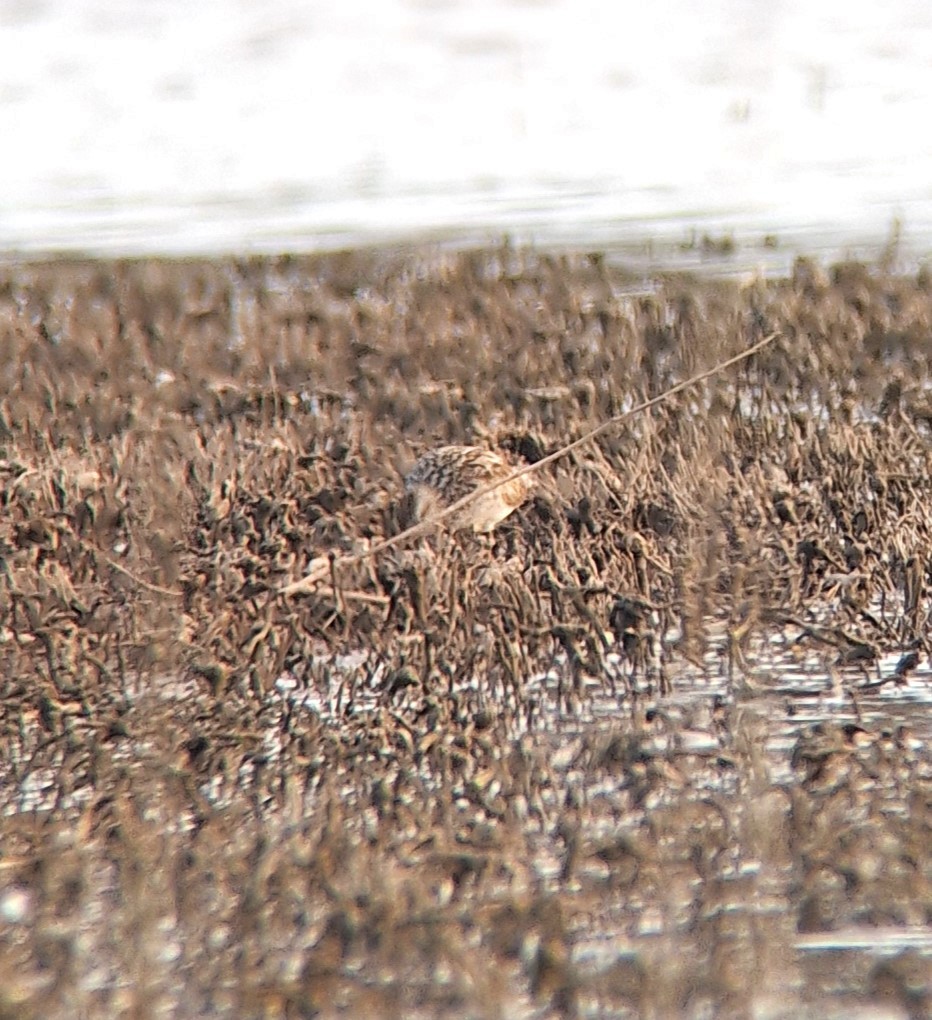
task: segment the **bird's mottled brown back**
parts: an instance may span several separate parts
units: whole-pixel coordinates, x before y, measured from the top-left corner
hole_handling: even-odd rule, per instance
[[[512,474],[515,469],[497,453],[477,447],[452,445],[428,451],[418,461],[406,479],[406,486],[413,495],[415,517],[422,519],[470,494]],[[495,489],[470,504],[454,516],[450,524],[454,529],[471,528],[478,532],[489,532],[524,501],[533,487],[530,479],[523,476]]]

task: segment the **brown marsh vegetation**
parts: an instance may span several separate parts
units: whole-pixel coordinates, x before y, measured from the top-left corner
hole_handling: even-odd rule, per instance
[[[596,256],[556,257],[508,248],[474,253],[383,253],[223,262],[54,262],[0,267],[0,1017],[670,1017],[927,1016],[932,1006],[932,761],[928,662],[932,531],[932,278],[846,264],[827,272],[801,261],[790,280],[745,283],[633,278]],[[488,537],[442,530],[331,572],[312,593],[280,593],[316,560],[360,554],[403,527],[404,476],[429,447],[477,444],[533,463],[612,416],[776,332],[778,338],[758,355],[614,429],[540,473],[533,495]]]

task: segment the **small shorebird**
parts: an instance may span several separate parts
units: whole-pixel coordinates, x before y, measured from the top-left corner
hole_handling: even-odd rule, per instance
[[[414,519],[419,521],[451,505],[471,493],[509,476],[516,469],[497,453],[473,446],[451,445],[428,451],[417,462],[405,480],[406,488],[411,493]],[[468,504],[445,522],[453,530],[471,529],[479,533],[489,533],[524,502],[533,487],[532,481],[526,475],[503,484]]]

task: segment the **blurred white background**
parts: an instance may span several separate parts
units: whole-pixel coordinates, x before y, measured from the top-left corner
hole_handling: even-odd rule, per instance
[[[798,250],[833,255],[876,251],[900,218],[907,247],[920,259],[932,249],[932,8],[928,0],[656,0],[640,4],[602,0],[63,0],[0,0],[0,252],[71,250],[122,254],[293,251],[424,238],[470,242],[501,238],[627,251],[679,246],[704,233],[733,236],[745,262],[785,262]],[[776,235],[777,249],[764,246],[764,235]]]

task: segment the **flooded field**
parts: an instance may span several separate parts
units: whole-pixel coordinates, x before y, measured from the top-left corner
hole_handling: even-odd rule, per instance
[[[800,259],[789,278],[744,283],[628,273],[601,257],[508,248],[471,252],[411,251],[261,259],[15,262],[0,267],[0,726],[0,1017],[907,1017],[932,1012],[932,670],[929,655],[932,434],[932,278],[848,262],[828,270]],[[424,451],[456,443],[496,451],[516,467],[541,461],[616,416],[616,426],[536,471],[531,495],[488,535],[441,526],[401,538],[412,511],[403,480]],[[642,412],[623,413],[766,339],[759,352]],[[315,583],[283,591],[313,571]]]
[[[932,99],[932,8],[923,0],[887,0],[882,4],[793,0],[670,0],[654,5],[620,5],[597,0],[360,0],[348,5],[306,0],[197,4],[170,0],[128,5],[117,0],[7,0],[0,11],[0,135],[15,140],[11,157],[0,162],[0,252],[80,252],[98,255],[205,255],[329,250],[418,240],[480,246],[507,234],[520,242],[613,252],[639,264],[787,273],[799,252],[828,259],[875,256],[898,221],[906,256],[919,260],[932,249],[932,151],[925,128]]]

